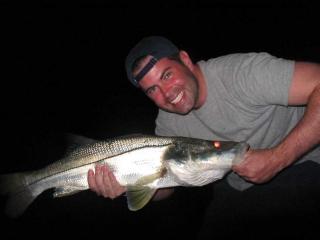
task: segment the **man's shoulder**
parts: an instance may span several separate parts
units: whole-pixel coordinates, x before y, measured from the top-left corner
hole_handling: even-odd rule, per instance
[[[230,64],[237,63],[250,60],[250,61],[268,58],[272,58],[276,57],[267,52],[249,52],[243,53],[245,52],[241,52],[237,53],[231,53],[211,58],[206,60],[202,60],[198,62],[201,66],[210,65],[216,64],[215,65],[223,64],[224,66],[229,63]]]

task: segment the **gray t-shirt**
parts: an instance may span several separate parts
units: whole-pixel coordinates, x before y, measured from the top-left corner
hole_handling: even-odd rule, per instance
[[[305,107],[294,107],[288,106],[288,95],[294,69],[294,61],[278,58],[266,53],[240,53],[238,54],[232,54],[204,61],[198,62],[207,82],[208,93],[206,102],[200,109],[191,111],[188,115],[181,115],[170,113],[160,110],[156,122],[156,134],[164,136],[179,136],[192,137],[211,140],[232,141],[247,141],[253,149],[266,148],[277,145],[288,133],[296,124],[300,120],[304,113]],[[239,190],[244,190],[252,185],[233,173],[227,176],[230,185]],[[304,158],[320,162],[320,146]]]

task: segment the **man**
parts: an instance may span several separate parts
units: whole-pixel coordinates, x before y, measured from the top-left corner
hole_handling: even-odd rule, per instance
[[[141,89],[160,109],[156,122],[156,134],[170,136],[181,136],[220,140],[245,141],[251,145],[251,150],[247,153],[244,161],[233,167],[233,172],[227,176],[227,181],[232,188],[238,191],[242,191],[258,184],[267,183],[282,171],[290,171],[289,166],[309,160],[320,163],[320,64],[287,60],[275,57],[265,53],[232,54],[204,61],[194,64],[186,51],[179,50],[172,42],[162,37],[152,36],[141,40],[130,52],[126,60],[126,69],[129,80],[137,87]],[[114,198],[122,194],[126,190],[119,185],[113,175],[106,166],[97,166],[95,173],[91,170],[88,174],[89,185],[92,190],[106,197]],[[155,199],[161,199],[172,193],[172,189],[158,190]]]

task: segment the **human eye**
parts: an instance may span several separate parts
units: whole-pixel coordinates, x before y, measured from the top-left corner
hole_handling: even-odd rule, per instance
[[[156,86],[153,86],[151,87],[146,90],[146,94],[149,95],[150,95],[154,94],[156,90]]]
[[[166,80],[170,79],[171,75],[172,77],[172,72],[171,71],[167,71],[164,75],[163,79]]]

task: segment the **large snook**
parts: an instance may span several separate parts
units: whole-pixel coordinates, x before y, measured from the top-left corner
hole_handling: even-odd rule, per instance
[[[103,141],[98,141],[78,147],[62,159],[51,164],[39,170],[1,175],[0,180],[0,193],[8,196],[6,211],[9,216],[14,217],[21,215],[37,196],[47,189],[54,188],[54,197],[60,197],[73,194],[82,190],[88,189],[87,175],[88,169],[94,169],[96,164],[107,164],[114,174],[119,183],[127,188],[127,195],[128,208],[133,211],[141,209],[149,202],[157,189],[178,186],[202,186],[222,178],[231,169],[232,165],[242,160],[249,146],[243,142],[222,142],[180,137],[161,137],[149,135],[130,135]]]

